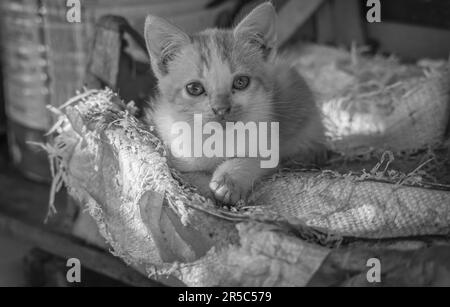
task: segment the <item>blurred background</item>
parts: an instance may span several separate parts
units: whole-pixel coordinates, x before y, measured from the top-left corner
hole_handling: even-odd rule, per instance
[[[150,70],[142,39],[144,19],[149,14],[165,17],[188,32],[195,32],[210,27],[230,27],[254,7],[264,1],[207,0],[1,0],[0,5],[0,264],[0,286],[55,286],[138,285],[157,286],[161,284],[147,280],[106,252],[92,227],[80,221],[79,216],[83,214],[64,192],[58,193],[56,201],[58,214],[44,223],[47,214],[51,176],[47,153],[35,143],[46,143],[46,133],[58,118],[46,106],[58,107],[84,87],[108,87],[118,91],[124,100],[144,101],[151,93],[155,80]],[[362,46],[365,54],[396,55],[403,63],[414,63],[422,58],[447,61],[450,53],[450,0],[379,0],[380,11],[376,11],[377,1],[355,0],[272,0],[279,14],[279,42],[281,51],[292,50],[303,44],[321,44],[351,50],[352,46]],[[69,284],[66,279],[66,258],[78,257],[83,265],[83,281],[79,284]]]

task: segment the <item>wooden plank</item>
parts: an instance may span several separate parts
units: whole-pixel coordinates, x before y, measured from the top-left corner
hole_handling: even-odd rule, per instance
[[[1,62],[0,64],[0,135],[2,135],[6,133],[6,122],[5,105],[4,101],[3,82],[3,70]],[[1,42],[1,37],[0,40]],[[1,32],[0,34],[1,36]],[[0,56],[1,58],[1,54]]]
[[[71,207],[67,205],[65,193],[58,193],[56,199],[57,215],[49,220],[49,224],[44,224],[48,206],[49,188],[47,184],[38,183],[25,179],[12,169],[8,161],[4,139],[0,139],[0,233],[13,238],[31,243],[50,253],[66,258],[74,257],[80,259],[82,265],[94,271],[134,286],[160,286],[161,284],[146,277],[106,251],[88,244],[82,240],[71,235],[71,223],[74,212],[71,212]]]
[[[391,22],[405,23],[407,24],[419,26],[433,27],[441,29],[450,29],[450,1],[446,0],[392,0],[388,1],[383,1],[381,7],[382,22],[386,21]]]
[[[359,45],[364,45],[366,40],[363,24],[361,17],[361,9],[360,5],[361,1],[357,0],[332,0],[331,4],[333,8],[334,16],[334,22],[336,45],[350,46],[353,42]]]
[[[88,13],[91,15],[89,18],[97,19],[106,14],[113,14],[121,16],[127,19],[136,30],[143,35],[145,17],[150,14],[165,18],[172,22],[182,29],[191,33],[199,31],[213,26],[218,14],[228,8],[232,7],[233,3],[232,1],[227,2],[213,8],[205,8],[210,0],[172,1],[137,1],[132,5],[122,0],[116,1],[116,5],[106,5],[102,4],[103,0],[96,3],[90,3],[92,10]]]
[[[280,11],[278,12],[277,29],[278,27],[277,37],[279,45],[281,45],[286,42],[289,38],[293,36],[296,31],[309,19],[321,4],[322,4],[323,0],[291,0],[281,7]]]
[[[106,14],[113,14],[121,16],[126,16],[131,18],[144,15],[150,14],[162,17],[168,17],[180,14],[183,14],[195,12],[206,11],[206,6],[210,0],[168,1],[149,1],[141,0],[131,4],[130,1],[126,1],[122,0],[112,4],[109,2],[112,0],[108,0],[107,4],[102,1],[88,3],[89,7],[95,10],[95,16],[102,16]]]
[[[389,22],[368,24],[368,36],[379,44],[379,51],[393,53],[398,55],[406,59],[416,60],[421,58],[448,59],[450,52],[450,30],[445,30],[441,29],[418,26]]]
[[[319,8],[315,16],[316,34],[316,42],[320,44],[335,44],[335,29],[333,19],[333,9],[331,4],[328,0]]]
[[[90,247],[80,242],[75,238],[53,232],[40,227],[33,226],[14,218],[9,217],[0,213],[0,232],[7,236],[19,239],[37,246],[42,249],[52,254],[66,258],[75,258],[79,259],[82,265],[94,271],[134,286],[149,286],[151,287],[160,286],[162,285],[145,277],[127,266],[117,258],[93,247]]]

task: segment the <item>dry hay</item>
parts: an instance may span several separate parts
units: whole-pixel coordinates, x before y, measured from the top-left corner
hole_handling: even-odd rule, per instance
[[[294,65],[307,79],[316,93],[321,106],[331,149],[349,156],[364,153],[371,149],[400,151],[420,148],[442,140],[444,135],[450,114],[450,77],[447,62],[422,60],[417,65],[400,63],[398,59],[392,56],[388,58],[379,56],[367,57],[360,55],[362,51],[355,48],[348,52],[326,47],[315,45],[303,47],[292,55]]]

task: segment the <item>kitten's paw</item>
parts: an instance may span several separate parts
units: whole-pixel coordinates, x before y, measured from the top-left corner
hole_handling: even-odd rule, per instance
[[[217,200],[222,202],[225,204],[237,205],[236,204],[239,200],[244,199],[247,195],[248,189],[230,176],[228,173],[223,173],[218,175],[214,174],[209,186],[214,195]]]

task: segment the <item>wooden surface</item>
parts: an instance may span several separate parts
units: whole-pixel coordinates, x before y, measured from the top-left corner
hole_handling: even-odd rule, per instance
[[[338,0],[329,0],[324,3],[317,12],[315,16],[316,30],[316,42],[323,44],[330,44],[340,46],[345,46],[349,47],[352,43],[356,43],[358,45],[363,45],[366,40],[361,13],[361,1],[355,0],[348,0],[344,1]]]
[[[78,258],[83,266],[99,273],[133,286],[161,286],[161,284],[147,278],[125,264],[118,258],[114,257],[110,253],[88,244],[70,234],[70,223],[75,212],[66,205],[66,193],[59,193],[56,200],[58,214],[46,224],[42,221],[46,218],[49,186],[45,184],[36,183],[25,179],[12,168],[6,156],[6,141],[4,137],[0,137],[0,233],[9,237],[29,243],[55,255],[66,258]]]
[[[450,1],[446,0],[391,0],[389,1],[384,1],[381,6],[381,11],[382,21],[387,21],[392,22],[403,23],[412,25],[430,27],[442,29],[450,29]]]
[[[289,38],[293,36],[297,30],[303,26],[306,22],[314,13],[321,4],[322,4],[323,0],[304,0],[300,1],[296,0],[294,1],[289,1],[282,7],[278,13],[277,28],[278,28],[277,37],[278,43],[281,45],[286,42]]]
[[[0,64],[0,135],[2,135],[6,133],[6,120],[5,109],[4,100],[3,81],[3,75],[1,63]]]
[[[394,22],[384,21],[380,23],[375,23],[367,25],[368,37],[373,41],[377,42],[379,52],[388,53],[393,53],[399,56],[403,59],[412,60],[417,60],[422,58],[443,59],[448,59],[450,52],[450,27],[448,30]]]

